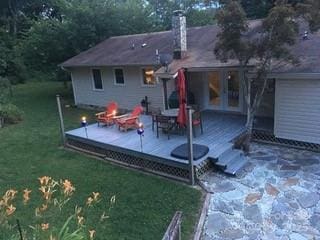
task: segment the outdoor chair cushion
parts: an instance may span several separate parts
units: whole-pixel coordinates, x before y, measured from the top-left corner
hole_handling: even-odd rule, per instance
[[[186,143],[177,147],[171,152],[171,156],[180,159],[188,160],[188,144]],[[196,160],[200,159],[206,155],[209,151],[209,148],[206,146],[205,145],[193,144],[193,159]]]

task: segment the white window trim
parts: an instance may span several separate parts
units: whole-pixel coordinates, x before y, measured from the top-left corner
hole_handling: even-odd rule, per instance
[[[90,68],[90,72],[92,85],[92,90],[95,91],[99,91],[97,92],[104,91],[103,77],[102,70],[101,68]],[[101,80],[102,89],[99,89],[95,88],[94,76],[93,75],[93,70],[100,70]]]
[[[125,72],[123,67],[116,67],[114,68],[113,69],[114,83],[115,86],[123,86],[127,85],[124,83],[126,82],[125,78],[126,80],[125,76]],[[116,82],[116,77],[115,70],[117,69],[121,69],[123,73],[124,84],[123,82],[123,84],[119,83]]]
[[[155,84],[144,84],[144,78],[142,70],[148,68],[152,68],[154,71],[155,73],[155,70],[153,66],[145,66],[140,68],[141,84],[142,87],[150,88],[154,88],[157,87],[157,81],[155,76],[154,75],[155,79]]]

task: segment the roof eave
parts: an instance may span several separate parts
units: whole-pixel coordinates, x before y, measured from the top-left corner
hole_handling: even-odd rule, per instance
[[[57,65],[60,67],[69,68],[77,68],[84,67],[88,68],[97,67],[127,67],[125,66],[132,67],[149,66],[160,66],[159,64],[155,63],[133,63],[131,64],[125,63],[121,64],[95,64],[97,65],[89,64],[61,64]]]
[[[291,80],[300,79],[300,80],[307,79],[315,79],[320,80],[320,73],[314,72],[316,73],[306,72],[281,72],[277,73],[269,73],[268,76],[269,78],[284,79],[293,79]]]

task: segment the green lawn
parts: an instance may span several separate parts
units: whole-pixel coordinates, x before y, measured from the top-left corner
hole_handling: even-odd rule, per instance
[[[66,102],[72,102],[72,95],[62,88],[62,83],[33,82],[33,83],[15,86],[13,100],[25,113],[23,122],[0,129],[0,196],[8,188],[14,188],[21,190],[27,187],[37,189],[38,183],[37,177],[47,175],[59,179],[70,179],[74,184],[76,188],[75,200],[69,204],[82,203],[92,191],[100,191],[106,199],[115,194],[117,199],[116,203],[106,224],[93,226],[97,231],[97,239],[161,239],[163,234],[173,215],[178,210],[183,211],[184,216],[182,225],[183,239],[188,239],[192,234],[201,203],[201,192],[185,185],[161,178],[121,168],[86,156],[82,154],[66,150],[60,147],[59,123],[55,99],[57,93],[61,94]],[[75,108],[66,108],[64,111],[66,128],[70,129],[79,125],[80,116],[84,114],[92,116],[90,112]],[[19,212],[22,205],[18,205],[17,214],[24,229],[29,225],[34,214],[32,207],[37,206],[35,201],[31,207]],[[64,215],[55,218],[53,223],[58,225],[65,220],[70,213],[64,211]],[[94,210],[93,214],[99,215]]]

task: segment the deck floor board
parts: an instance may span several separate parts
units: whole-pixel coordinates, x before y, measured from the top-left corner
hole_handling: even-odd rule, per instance
[[[199,126],[196,129],[196,137],[193,138],[194,143],[208,146],[211,153],[218,151],[219,146],[220,146],[231,141],[244,131],[245,117],[240,115],[233,115],[220,113],[209,111],[202,112],[203,122],[203,134],[201,134]],[[148,154],[165,159],[182,163],[187,163],[187,161],[178,159],[170,156],[171,151],[179,145],[187,142],[186,135],[182,135],[170,134],[170,139],[168,140],[167,135],[159,131],[159,138],[156,137],[156,130],[152,131],[151,116],[142,115],[139,120],[144,123],[143,150],[143,154]],[[129,130],[126,132],[119,131],[116,126],[102,126],[98,127],[97,124],[92,124],[87,127],[88,139],[101,143],[138,152],[141,152],[140,141],[139,136],[135,130]],[[67,135],[86,139],[85,131],[84,128],[78,128],[67,132]],[[196,164],[201,162],[201,160],[196,162]]]

